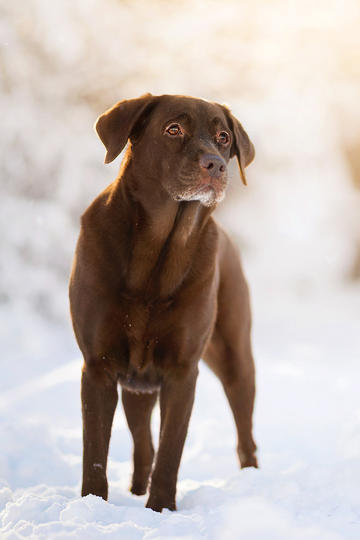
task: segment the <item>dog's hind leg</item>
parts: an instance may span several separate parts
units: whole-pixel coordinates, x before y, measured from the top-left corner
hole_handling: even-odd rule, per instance
[[[108,451],[113,418],[118,399],[117,386],[117,381],[109,378],[106,382],[89,374],[85,365],[82,375],[81,388],[83,427],[83,473],[82,496],[93,494],[101,497],[106,500],[108,496],[108,485],[106,473]]]
[[[251,345],[251,314],[248,288],[236,250],[224,234],[222,241],[222,256],[220,270],[220,280],[218,294],[218,302],[217,319],[211,340],[205,352],[204,359],[221,381],[232,411],[237,429],[238,441],[238,454],[240,462],[242,468],[252,466],[257,467],[257,462],[255,454],[256,447],[252,434],[252,422],[255,394],[255,371]]]
[[[237,350],[225,342],[218,329],[214,333],[212,340],[208,348],[204,359],[209,366],[219,378],[222,384],[233,414],[236,426],[238,441],[237,450],[241,468],[252,466],[257,468],[257,461],[255,453],[256,449],[256,445],[253,439],[252,430],[252,419],[255,395],[255,378],[254,365],[250,345],[248,342],[242,350]]]
[[[134,450],[133,454],[134,464],[134,468],[132,480],[132,484],[130,489],[133,494],[142,495],[146,493],[149,478],[152,466],[154,455],[154,451],[151,433],[151,416],[158,394],[157,392],[149,393],[135,393],[122,388],[122,401],[128,425],[132,435],[134,444]]]

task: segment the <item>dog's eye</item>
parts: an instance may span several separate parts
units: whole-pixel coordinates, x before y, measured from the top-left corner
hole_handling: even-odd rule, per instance
[[[174,124],[170,124],[166,129],[165,132],[171,136],[179,136],[183,135],[183,133],[179,124],[173,123]]]
[[[228,133],[224,131],[220,131],[216,136],[216,139],[217,143],[222,145],[226,145],[229,143],[230,139],[230,137]]]

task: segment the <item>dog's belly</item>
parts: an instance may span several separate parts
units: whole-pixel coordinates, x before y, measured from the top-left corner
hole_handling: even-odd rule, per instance
[[[130,366],[126,374],[119,374],[119,382],[121,386],[127,390],[138,393],[151,393],[159,390],[161,383],[161,377],[159,373],[155,370],[153,366],[149,366],[145,371],[140,371],[135,369]]]

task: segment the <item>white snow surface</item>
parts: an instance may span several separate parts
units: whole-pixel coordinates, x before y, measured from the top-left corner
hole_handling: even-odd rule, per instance
[[[110,492],[108,503],[94,496],[80,497],[81,455],[81,426],[79,390],[81,359],[71,359],[70,333],[56,333],[52,326],[48,326],[47,359],[36,354],[31,359],[33,375],[20,371],[16,362],[8,368],[9,377],[2,376],[1,414],[0,505],[1,539],[67,538],[182,539],[358,539],[360,535],[360,410],[358,398],[358,317],[352,298],[360,292],[353,287],[306,300],[288,295],[286,302],[277,294],[267,296],[267,308],[263,301],[265,293],[254,279],[252,283],[254,314],[254,345],[257,368],[257,397],[255,419],[255,435],[259,448],[260,469],[239,470],[235,454],[235,432],[232,419],[219,382],[205,366],[201,366],[194,408],[179,475],[177,499],[178,511],[159,514],[145,508],[146,497],[135,497],[129,491],[132,445],[120,405],[113,428],[108,469]],[[154,438],[156,442],[159,422],[157,409],[153,419]]]

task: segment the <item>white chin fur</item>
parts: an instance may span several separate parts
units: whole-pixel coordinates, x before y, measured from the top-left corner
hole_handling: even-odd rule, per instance
[[[225,191],[221,191],[220,193],[216,193],[213,189],[209,189],[209,190],[198,193],[193,193],[184,191],[183,193],[177,193],[175,197],[176,201],[198,201],[204,206],[209,207],[215,204],[220,202],[224,199],[225,195]]]

